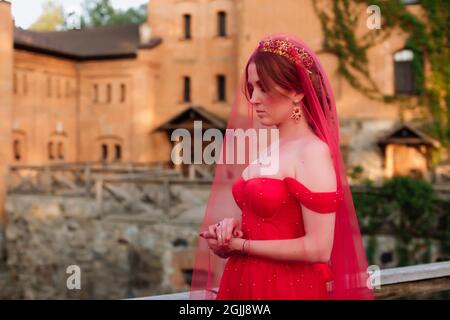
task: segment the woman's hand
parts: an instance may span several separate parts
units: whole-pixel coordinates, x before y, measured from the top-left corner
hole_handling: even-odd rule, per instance
[[[230,248],[230,242],[232,238],[243,238],[243,233],[240,229],[240,224],[238,220],[233,218],[229,219],[224,219],[219,223],[208,227],[208,231],[201,232],[200,236],[206,239],[208,243],[209,248],[214,251],[215,254],[223,258],[227,258],[236,251]],[[221,238],[222,242],[219,241]]]
[[[218,243],[218,246],[223,247],[228,246],[230,241],[233,236],[239,238],[243,237],[243,233],[240,228],[240,221],[235,218],[227,218],[216,224],[208,226],[208,231],[202,232],[199,234],[206,239],[217,239]]]
[[[207,239],[208,245],[211,250],[218,256],[225,259],[229,257],[234,254],[234,250],[230,249],[232,248],[220,247],[219,248],[218,243],[216,239]]]

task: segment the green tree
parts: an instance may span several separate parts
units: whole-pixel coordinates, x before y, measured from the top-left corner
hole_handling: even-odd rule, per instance
[[[31,25],[29,29],[36,31],[51,31],[60,30],[64,28],[65,22],[65,18],[63,9],[60,3],[56,2],[53,0],[49,0],[43,4],[43,11],[36,21]]]
[[[110,25],[134,23],[144,23],[147,19],[147,5],[143,4],[137,8],[130,8],[127,10],[118,10],[113,7],[110,0],[84,0],[83,7],[81,15],[77,16],[74,12],[66,14],[66,28],[82,28],[104,26]]]

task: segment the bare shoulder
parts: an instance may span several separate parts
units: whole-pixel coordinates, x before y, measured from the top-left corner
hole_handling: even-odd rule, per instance
[[[319,192],[332,192],[336,190],[336,177],[334,165],[330,150],[327,144],[318,138],[312,140],[305,144],[302,150],[301,160],[296,162],[297,163],[295,173],[301,182],[312,191]]]
[[[315,157],[319,156],[321,159],[326,160],[328,157],[330,161],[331,160],[331,156],[330,151],[328,146],[325,142],[318,138],[317,139],[313,139],[305,145],[304,150],[303,150],[306,157]]]
[[[287,158],[291,160],[296,159],[296,160],[301,159],[305,159],[309,157],[314,157],[319,155],[326,156],[329,151],[328,145],[319,138],[315,136],[314,138],[310,138],[303,140],[299,140],[291,142],[285,146],[286,151],[285,153]]]

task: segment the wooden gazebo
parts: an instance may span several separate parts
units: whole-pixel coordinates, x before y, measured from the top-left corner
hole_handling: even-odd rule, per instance
[[[431,158],[431,153],[432,149],[439,148],[440,142],[415,128],[411,125],[406,123],[401,123],[379,140],[377,144],[381,147],[384,156],[385,172],[385,177],[388,178],[401,175],[417,177],[421,177],[430,180],[431,176],[429,171]]]

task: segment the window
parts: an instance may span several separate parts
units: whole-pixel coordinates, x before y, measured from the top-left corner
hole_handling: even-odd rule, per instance
[[[21,159],[21,149],[20,140],[16,139],[13,142],[13,152],[14,158],[15,160],[20,161]]]
[[[226,13],[222,11],[217,13],[219,14],[217,15],[218,19],[218,36],[221,37],[226,37]]]
[[[191,39],[191,15],[187,14],[186,13],[183,17],[184,31],[184,39]]]
[[[94,84],[93,87],[93,101],[94,103],[98,103],[99,99],[98,100],[99,95],[98,84]]]
[[[57,79],[56,84],[57,98],[61,98],[61,88],[60,79]]]
[[[98,142],[99,157],[100,161],[104,162],[108,162],[121,161],[123,157],[123,139],[118,136],[108,135],[99,137]]]
[[[122,150],[120,145],[119,144],[115,144],[115,158],[113,158],[117,161],[120,161],[122,157]]]
[[[47,96],[49,99],[52,95],[52,80],[50,76],[48,76],[47,79]]]
[[[23,78],[23,94],[26,95],[28,94],[28,89],[27,76],[25,72],[22,76]]]
[[[112,99],[112,88],[111,84],[107,84],[107,103],[111,103]]]
[[[48,145],[48,158],[49,160],[53,160],[54,158],[53,146],[53,142],[49,142]]]
[[[108,148],[107,144],[102,144],[101,147],[101,160],[103,161],[107,161],[108,159]]]
[[[65,87],[65,94],[66,98],[69,98],[70,94],[70,85],[69,80],[66,80]]]
[[[402,2],[406,5],[412,4],[416,4],[419,3],[419,0],[402,0]]]
[[[17,89],[18,83],[17,74],[18,73],[14,72],[13,81],[13,93],[16,94],[17,94]]]
[[[124,83],[123,82],[120,86],[120,101],[121,103],[125,102],[126,98],[126,87]]]
[[[11,141],[12,153],[13,161],[20,162],[25,162],[26,160],[27,151],[26,146],[26,133],[23,131],[19,129],[13,129],[12,134]]]
[[[58,159],[60,160],[64,160],[64,153],[63,144],[60,140],[60,142],[58,142],[57,149]]]
[[[413,50],[406,49],[398,52],[394,54],[394,62],[395,84],[395,94],[400,95],[411,95],[415,93],[415,87],[414,82],[415,82],[412,62],[414,57]]]
[[[47,152],[48,160],[53,161],[62,161],[66,159],[65,151],[67,143],[67,135],[63,132],[62,127],[62,123],[57,121],[56,127],[56,131],[50,135],[47,146]]]
[[[217,97],[218,101],[225,101],[226,99],[226,79],[224,75],[218,75],[217,78]]]
[[[183,98],[183,102],[191,102],[191,81],[190,77],[186,76],[184,78],[183,76],[184,82],[184,87]]]

